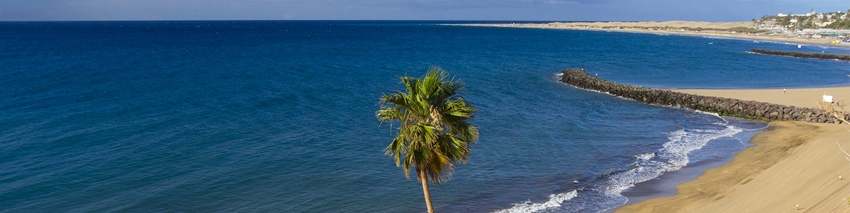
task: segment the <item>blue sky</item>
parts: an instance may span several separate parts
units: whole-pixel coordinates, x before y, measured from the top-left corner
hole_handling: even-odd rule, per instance
[[[1,0],[0,5],[0,21],[41,20],[517,20],[550,21],[655,21],[678,20],[705,21],[747,21],[765,14],[786,13],[804,13],[814,9],[819,12],[832,11],[845,11],[850,8],[850,0],[491,0],[487,1],[475,0]]]

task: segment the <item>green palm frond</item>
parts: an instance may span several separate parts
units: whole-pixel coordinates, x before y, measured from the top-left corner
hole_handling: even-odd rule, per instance
[[[454,79],[449,79],[449,73],[437,67],[432,67],[422,78],[402,77],[401,82],[407,90],[383,95],[380,99],[381,108],[375,113],[380,122],[398,122],[398,133],[385,151],[394,158],[396,165],[403,168],[408,179],[412,166],[417,173],[422,172],[434,183],[440,183],[449,179],[456,162],[466,163],[470,154],[469,145],[475,143],[478,138],[478,129],[466,122],[477,111],[464,99],[459,97],[459,92],[466,86]]]

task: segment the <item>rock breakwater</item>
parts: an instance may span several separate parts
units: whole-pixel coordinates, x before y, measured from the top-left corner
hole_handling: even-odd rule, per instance
[[[750,52],[762,54],[773,55],[787,56],[794,57],[805,58],[826,59],[835,60],[850,61],[850,54],[839,54],[817,53],[797,52],[779,51],[773,50],[755,49],[751,49]]]
[[[841,121],[821,109],[790,106],[754,101],[750,101],[728,98],[705,96],[676,92],[668,90],[658,89],[622,84],[601,79],[590,75],[580,68],[572,68],[563,71],[560,81],[567,84],[581,88],[604,92],[648,104],[684,108],[717,113],[721,115],[768,121],[800,121],[818,123],[841,123]],[[844,114],[844,120],[850,120],[850,115]]]

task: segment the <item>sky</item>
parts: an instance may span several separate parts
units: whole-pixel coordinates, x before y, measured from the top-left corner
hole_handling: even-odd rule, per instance
[[[544,21],[661,21],[676,20],[699,21],[748,21],[766,14],[787,13],[807,13],[813,9],[817,12],[847,11],[850,7],[850,0],[486,0],[275,0],[0,0],[0,21],[50,21],[97,20],[485,20]]]

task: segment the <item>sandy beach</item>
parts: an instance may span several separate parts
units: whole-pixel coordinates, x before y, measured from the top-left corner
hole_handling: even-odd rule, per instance
[[[766,132],[754,136],[751,141],[754,145],[737,154],[731,162],[722,166],[708,170],[696,179],[677,186],[679,195],[650,199],[622,207],[616,212],[850,212],[846,199],[850,197],[850,179],[838,177],[850,177],[850,163],[839,148],[838,143],[846,150],[850,150],[850,124],[817,124],[798,122],[771,122]],[[850,87],[788,89],[784,92],[780,89],[726,90],[707,90],[685,89],[675,91],[704,95],[761,101],[805,107],[814,107],[824,94],[833,95],[835,99],[850,100]]]
[[[816,108],[816,102],[821,101],[824,95],[833,96],[833,101],[839,101],[843,100],[850,101],[850,87],[826,87],[824,88],[817,88],[769,89],[753,89],[731,90],[705,89],[673,89],[673,91],[695,94],[710,96],[733,98],[743,100],[752,100],[771,103],[801,107]],[[846,110],[850,110],[849,106]]]
[[[751,29],[754,25],[753,22],[709,22],[687,21],[665,21],[663,22],[556,22],[540,24],[464,24],[468,26],[509,27],[528,28],[561,29],[588,30],[609,31],[643,33],[688,35],[693,36],[724,37],[729,38],[779,41],[793,43],[803,43],[825,45],[831,45],[832,38],[822,38],[818,39],[791,37],[780,35],[772,35],[761,33],[749,33],[733,30],[734,27],[738,29],[745,28]],[[849,43],[843,43],[838,46],[850,47]]]

